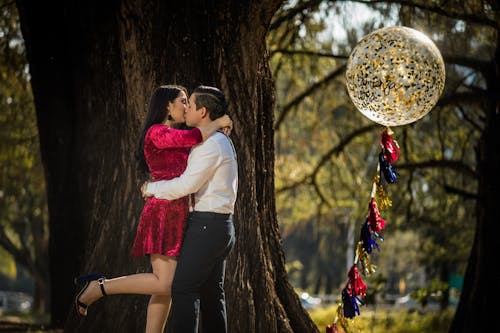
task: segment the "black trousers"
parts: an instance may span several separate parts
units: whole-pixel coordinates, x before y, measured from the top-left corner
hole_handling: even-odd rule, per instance
[[[232,215],[206,212],[191,212],[188,222],[173,282],[172,291],[173,333],[198,333],[201,312],[202,317],[201,324],[203,333],[227,333],[227,320],[224,289],[224,279],[226,259],[235,242],[235,235]]]

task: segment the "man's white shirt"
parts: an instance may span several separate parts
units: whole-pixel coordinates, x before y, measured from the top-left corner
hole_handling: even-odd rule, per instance
[[[198,145],[193,147],[189,155],[186,169],[182,175],[171,180],[154,182],[147,185],[146,193],[161,199],[173,200],[195,193],[195,200],[194,211],[200,211],[213,212],[225,214],[234,213],[234,205],[236,200],[238,184],[238,175],[236,154],[232,143],[228,137],[220,132],[216,132],[203,142]]]

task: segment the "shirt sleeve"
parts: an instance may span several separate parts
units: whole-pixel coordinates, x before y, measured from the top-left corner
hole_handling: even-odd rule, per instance
[[[156,126],[151,129],[149,135],[151,140],[155,147],[160,149],[169,148],[175,148],[184,147],[188,148],[196,145],[202,142],[202,137],[201,132],[198,128],[194,128],[189,130],[181,130],[172,128],[165,126]]]
[[[194,148],[191,152],[189,156],[186,169],[182,175],[167,181],[158,181],[147,184],[146,193],[160,199],[174,200],[196,192],[213,176],[220,162],[221,158],[218,145],[215,141],[209,140]]]

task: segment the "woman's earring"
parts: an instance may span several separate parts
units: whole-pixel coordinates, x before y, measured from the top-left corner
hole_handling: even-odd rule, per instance
[[[173,120],[173,118],[169,113],[167,116],[167,120]]]

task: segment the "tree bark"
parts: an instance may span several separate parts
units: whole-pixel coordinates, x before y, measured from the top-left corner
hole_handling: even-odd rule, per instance
[[[274,89],[268,64],[265,39],[271,18],[282,0],[248,1],[199,1],[189,0],[172,3],[163,1],[44,2],[17,0],[31,73],[40,135],[40,142],[47,183],[50,230],[51,313],[53,324],[64,326],[66,332],[139,332],[144,330],[147,296],[112,295],[93,304],[84,320],[77,316],[72,302],[76,290],[72,284],[73,277],[81,273],[100,272],[110,277],[149,270],[149,261],[132,259],[129,255],[142,205],[139,188],[142,181],[137,174],[133,157],[141,123],[151,92],[158,84],[177,83],[192,88],[199,84],[216,85],[226,93],[235,127],[232,137],[238,154],[240,180],[235,215],[237,243],[229,258],[226,280],[229,332],[318,332],[287,279],[276,214],[274,190],[274,138],[273,125]]]
[[[477,220],[474,240],[464,279],[464,283],[458,307],[450,329],[450,333],[465,333],[478,331],[478,327],[492,327],[497,324],[498,301],[500,293],[497,287],[500,280],[500,274],[495,264],[498,251],[498,235],[500,231],[498,221],[498,204],[500,200],[500,101],[500,33],[497,33],[495,58],[490,70],[486,73],[487,89],[488,98],[484,100],[486,111],[485,128],[479,141],[477,152],[478,196],[476,208]],[[500,24],[496,31],[500,32]]]

